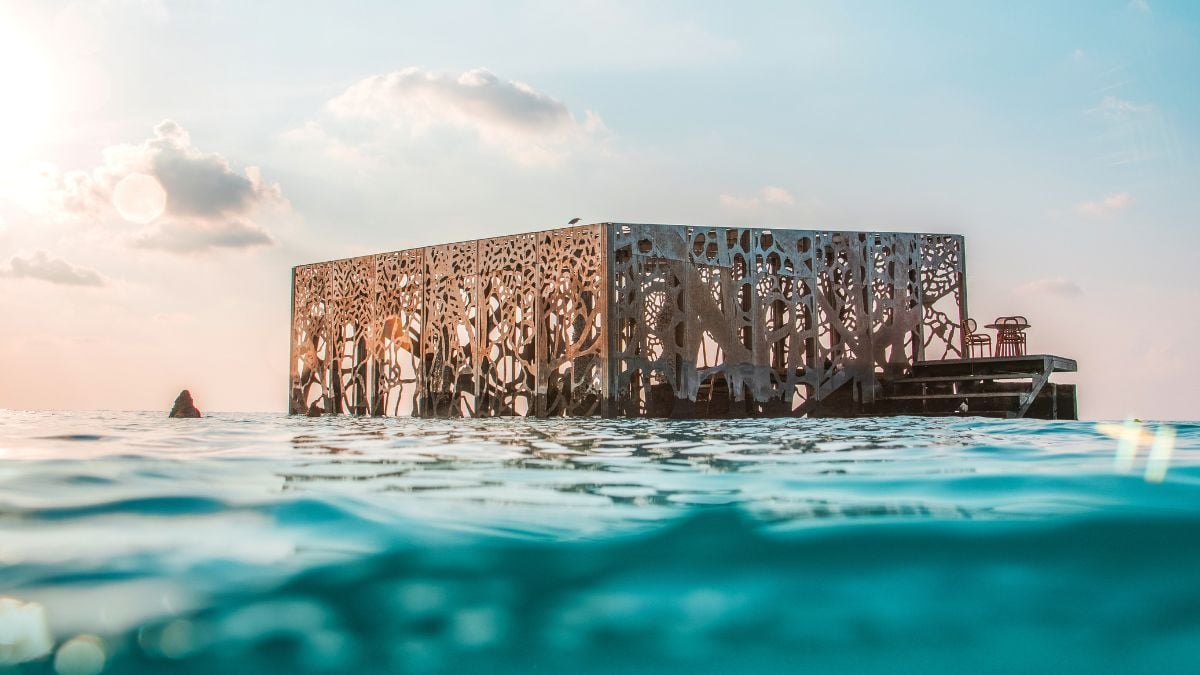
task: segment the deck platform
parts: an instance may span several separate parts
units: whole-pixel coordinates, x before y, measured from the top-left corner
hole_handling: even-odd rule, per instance
[[[1053,373],[1077,372],[1076,360],[1055,355],[1037,354],[1006,357],[952,359],[914,362],[908,373],[898,377],[880,380],[881,390],[872,403],[863,407],[872,415],[972,415],[1007,418],[1078,419],[1075,385],[1050,382]]]

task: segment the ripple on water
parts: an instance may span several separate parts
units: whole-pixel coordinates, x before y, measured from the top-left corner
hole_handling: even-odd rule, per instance
[[[0,427],[0,595],[19,599],[3,605],[45,615],[53,639],[37,664],[108,672],[229,671],[281,672],[346,671],[492,672],[633,670],[679,672],[920,669],[925,672],[1025,670],[1063,657],[1051,636],[1070,636],[1081,669],[1152,672],[1194,662],[1200,597],[1194,562],[1200,537],[1200,424],[1176,424],[1176,446],[1163,482],[1146,480],[1144,447],[1129,471],[1114,471],[1115,440],[1089,423],[961,419],[524,420],[316,419],[240,414],[167,422],[160,413],[2,413]]]

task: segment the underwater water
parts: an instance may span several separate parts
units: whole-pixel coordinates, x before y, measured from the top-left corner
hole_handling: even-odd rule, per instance
[[[167,420],[162,413],[0,412],[0,671],[76,673],[474,673],[1113,672],[1200,672],[1200,424],[1146,426],[967,418],[757,419],[723,421],[303,418],[219,413],[200,420]]]

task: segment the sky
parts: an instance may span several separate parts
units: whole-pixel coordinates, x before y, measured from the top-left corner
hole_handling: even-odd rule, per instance
[[[85,2],[0,0],[0,409],[167,409],[179,389],[190,388],[202,410],[283,411],[287,401],[290,267],[305,262],[560,226],[570,220],[962,233],[966,236],[970,314],[985,323],[1007,313],[1029,317],[1029,351],[1077,358],[1080,412],[1085,418],[1199,419],[1200,415],[1200,276],[1200,3],[1135,0],[1040,2],[328,2],[116,0]]]

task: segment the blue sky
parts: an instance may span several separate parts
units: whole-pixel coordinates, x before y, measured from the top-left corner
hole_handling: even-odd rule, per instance
[[[1030,347],[1080,359],[1081,413],[1093,417],[1200,417],[1200,374],[1190,336],[1200,333],[1194,255],[1200,211],[1200,5],[1188,2],[1130,2],[446,3],[151,2],[48,3],[0,0],[0,87],[10,95],[0,118],[0,312],[14,320],[0,338],[0,407],[159,408],[183,385],[213,409],[281,409],[285,395],[288,267],[306,261],[555,226],[569,219],[961,232],[967,236],[971,313],[981,319],[1017,312],[1031,317]],[[125,175],[150,172],[163,183],[165,203],[127,183],[121,205],[116,190]]]

